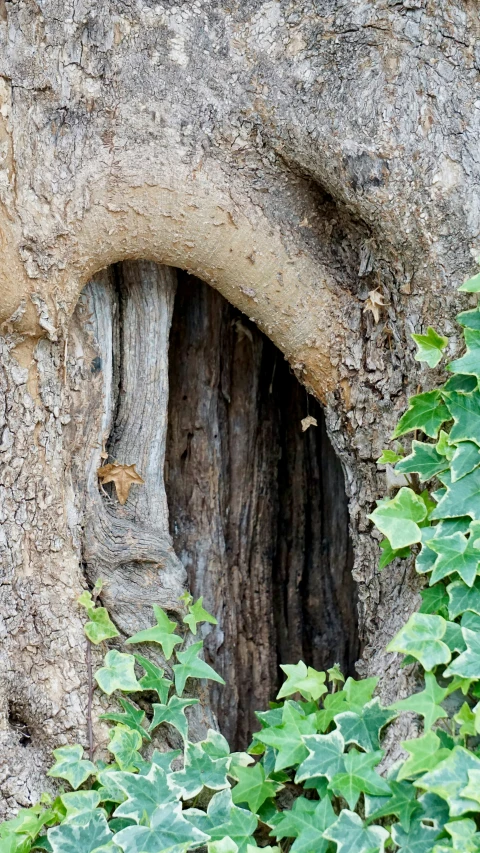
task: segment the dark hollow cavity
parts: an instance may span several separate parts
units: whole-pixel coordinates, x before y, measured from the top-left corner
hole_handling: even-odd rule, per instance
[[[218,618],[218,625],[206,635],[206,657],[227,682],[225,688],[213,683],[211,699],[222,730],[232,747],[244,749],[256,725],[254,710],[267,708],[281,682],[279,663],[297,663],[300,659],[320,670],[339,662],[345,673],[351,673],[359,653],[355,583],[352,578],[352,551],[348,528],[348,512],[343,473],[327,435],[321,406],[300,385],[281,353],[257,327],[205,283],[180,272],[169,348],[169,424],[165,470],[171,529],[175,550],[187,569],[191,594],[204,596],[204,605]],[[301,419],[312,415],[319,424],[302,433]]]

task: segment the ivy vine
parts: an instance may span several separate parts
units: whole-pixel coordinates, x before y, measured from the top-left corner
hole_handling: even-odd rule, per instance
[[[405,656],[404,664],[417,663],[423,672],[422,690],[385,708],[374,694],[378,679],[346,680],[337,666],[321,673],[302,663],[282,666],[286,678],[275,703],[257,715],[259,726],[248,752],[231,752],[225,737],[212,729],[202,742],[190,742],[188,716],[198,699],[188,694],[193,679],[223,680],[202,658],[200,627],[216,620],[186,593],[183,624],[174,623],[162,609],[154,604],[155,624],[126,641],[138,648],[162,648],[164,668],[139,652],[128,654],[111,647],[95,676],[96,686],[108,696],[117,695],[120,709],[101,715],[110,725],[109,762],[85,758],[82,745],[59,746],[49,775],[70,786],[53,800],[45,794],[39,803],[0,825],[0,853],[28,853],[37,849],[57,853],[183,853],[198,849],[214,853],[250,853],[259,848],[274,853],[383,853],[388,850],[410,853],[480,853],[480,430],[480,310],[462,312],[457,318],[465,335],[466,354],[446,366],[451,375],[441,388],[413,396],[394,433],[395,449],[385,449],[378,463],[391,465],[405,480],[394,497],[380,501],[370,517],[384,536],[380,568],[416,549],[416,571],[427,578],[420,606],[386,648]],[[385,729],[402,713],[415,713],[421,720],[421,735],[402,744],[406,757],[380,773]],[[89,616],[85,627],[88,643],[99,644],[118,636],[105,608],[96,606],[96,597],[84,592],[79,600]],[[430,326],[425,335],[415,335],[418,359],[436,367],[448,342]],[[164,726],[174,729],[183,748],[162,752],[151,745],[157,731]],[[460,288],[469,292],[480,292],[480,274]],[[406,456],[398,439],[414,432],[410,453]]]

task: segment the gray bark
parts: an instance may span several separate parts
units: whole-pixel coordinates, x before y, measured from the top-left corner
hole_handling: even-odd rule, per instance
[[[406,688],[396,660],[383,652],[384,645],[417,602],[412,577],[401,565],[379,577],[376,570],[377,548],[365,516],[386,485],[374,464],[410,391],[430,387],[436,377],[416,365],[409,333],[433,322],[456,343],[452,314],[469,301],[454,291],[472,267],[471,253],[479,248],[479,25],[477,4],[458,0],[352,0],[177,3],[76,0],[0,0],[0,317],[2,326],[1,407],[2,431],[0,637],[0,817],[40,794],[51,747],[67,741],[85,742],[86,673],[81,619],[75,601],[85,582],[82,546],[93,577],[108,570],[111,601],[123,625],[146,617],[131,604],[149,597],[146,578],[153,580],[157,601],[172,601],[183,584],[183,568],[168,536],[161,466],[151,469],[154,442],[161,456],[165,434],[165,406],[159,406],[159,423],[142,423],[142,462],[152,475],[123,512],[95,491],[95,457],[83,452],[83,430],[99,444],[113,404],[99,386],[102,411],[79,397],[89,362],[75,346],[75,307],[83,287],[98,271],[121,259],[142,259],[191,271],[253,320],[284,353],[299,378],[323,404],[330,438],[344,469],[349,505],[363,655],[358,671],[383,675],[383,693],[388,698]],[[159,272],[155,319],[168,329],[168,273]],[[379,287],[386,303],[378,323],[365,310],[368,292]],[[138,307],[142,329],[151,323],[132,282],[131,331]],[[129,570],[114,567],[128,527],[134,534],[128,548]],[[118,453],[130,451],[126,431],[112,437]],[[152,378],[162,394],[166,362]],[[125,425],[136,414],[119,405]],[[27,749],[21,745],[25,725],[32,739]],[[85,511],[87,533],[83,547],[80,526]],[[147,340],[137,358],[150,358]],[[149,549],[138,547],[146,535]]]

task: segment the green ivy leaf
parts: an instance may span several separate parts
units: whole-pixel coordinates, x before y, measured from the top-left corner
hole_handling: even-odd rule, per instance
[[[300,796],[294,801],[292,809],[280,812],[271,820],[272,829],[271,834],[277,838],[291,838],[296,839],[290,850],[291,853],[327,853],[330,847],[329,841],[323,838],[324,831],[335,822],[336,816],[328,797],[324,797],[320,802]]]
[[[389,833],[382,827],[375,826],[367,827],[360,817],[351,811],[344,809],[336,821],[324,831],[324,837],[337,843],[337,853],[384,853],[385,843],[389,837]]]
[[[67,780],[73,789],[76,789],[82,784],[92,775],[96,775],[97,769],[91,761],[83,759],[83,747],[78,745],[64,746],[53,751],[56,760],[55,763],[47,773],[48,776]]]
[[[350,677],[345,681],[344,691],[349,708],[344,709],[359,712],[372,698],[379,681],[379,677],[373,677],[356,680]]]
[[[432,587],[428,587],[420,591],[422,602],[419,612],[429,614],[436,614],[441,616],[446,619],[448,618],[448,597],[444,585],[441,583],[437,583]]]
[[[480,292],[480,272],[474,276],[470,278],[461,285],[458,290],[463,292],[476,293]],[[457,316],[457,320],[462,315],[461,314]]]
[[[407,830],[395,824],[392,828],[392,837],[394,841],[400,848],[399,853],[431,853],[433,844],[439,835],[438,829],[424,824],[421,818],[417,818]]]
[[[438,334],[433,327],[429,326],[425,335],[417,334],[410,335],[417,345],[418,349],[414,359],[420,362],[426,362],[432,368],[436,367],[442,357],[443,351],[448,343],[448,338]]]
[[[107,748],[115,757],[117,763],[121,770],[130,771],[137,770],[141,766],[142,758],[138,751],[141,749],[143,741],[142,736],[138,731],[118,724],[114,729],[110,731],[110,742]]]
[[[418,613],[414,613],[403,627],[387,646],[387,652],[397,652],[410,655],[419,661],[427,672],[432,670],[436,665],[449,663],[452,656],[448,647],[442,640],[445,634],[447,623],[442,617]]]
[[[460,374],[472,375],[478,378],[480,367],[480,331],[466,328],[464,334],[466,346],[466,354],[460,358],[455,360],[448,365],[447,369],[453,373]]]
[[[450,754],[450,750],[442,748],[440,739],[434,731],[430,730],[423,736],[402,742],[402,746],[408,752],[410,756],[400,768],[397,777],[397,781],[413,778],[421,773],[431,770],[445,758]]]
[[[105,657],[104,666],[99,669],[95,674],[95,679],[103,692],[110,696],[116,690],[120,690],[124,692],[130,692],[141,691],[141,687],[136,678],[134,670],[135,658],[131,655],[121,653],[112,648]]]
[[[93,853],[100,850],[108,845],[113,837],[109,828],[104,814],[100,810],[92,813],[83,813],[76,818],[61,825],[48,830],[47,836],[53,853]]]
[[[473,631],[462,627],[462,633],[467,649],[450,663],[449,667],[445,671],[445,676],[449,677],[453,675],[457,675],[463,678],[474,679],[480,679],[480,635],[477,631]]]
[[[325,685],[326,673],[317,671],[311,667],[307,667],[304,662],[300,661],[295,665],[281,665],[280,667],[287,676],[287,679],[282,686],[276,698],[279,699],[291,696],[298,692],[307,700],[317,700],[328,691]]]
[[[283,788],[282,784],[266,779],[265,771],[262,765],[258,763],[248,767],[236,767],[235,772],[235,778],[238,783],[232,790],[232,799],[234,803],[239,805],[246,804],[250,810],[255,814],[258,810],[267,799],[275,796],[276,793]]]
[[[444,385],[443,388],[443,392],[449,393],[455,391],[466,393],[470,393],[478,388],[478,382],[475,376],[458,374],[450,377]]]
[[[383,755],[381,750],[368,753],[360,752],[353,747],[344,757],[344,770],[336,774],[329,783],[329,789],[346,800],[351,809],[355,808],[361,793],[365,793],[378,796],[389,795],[391,791],[388,782],[375,772],[374,768],[380,761]]]
[[[460,792],[461,796],[466,798],[468,800],[472,800],[477,803],[477,811],[480,804],[480,769],[475,768],[467,770],[468,783]]]
[[[81,791],[75,791],[60,795],[60,799],[66,810],[66,812],[64,820],[68,820],[81,814],[94,812],[100,802],[100,794],[94,790],[87,791],[83,790]]]
[[[128,827],[115,834],[114,843],[121,847],[125,853],[168,853],[186,853],[191,847],[206,843],[210,836],[199,829],[183,816],[181,803],[174,804],[159,805],[151,817],[150,826],[134,826]]]
[[[452,418],[454,423],[450,431],[449,440],[452,444],[466,441],[470,441],[478,446],[479,442],[480,414],[480,392],[476,390],[467,394],[455,391],[445,392],[445,402]]]
[[[400,420],[393,434],[392,438],[397,438],[409,432],[416,430],[420,430],[432,438],[436,438],[440,428],[445,421],[449,420],[450,416],[449,412],[442,399],[441,393],[438,389],[413,396],[409,401],[409,406],[406,412]]]
[[[157,605],[152,605],[157,623],[154,627],[139,632],[127,640],[127,644],[150,642],[156,643],[160,645],[166,660],[169,660],[176,645],[182,644],[182,638],[174,633],[177,626],[175,622],[171,621],[161,607]]]
[[[400,461],[395,467],[395,472],[400,474],[415,473],[419,474],[421,480],[428,480],[440,472],[446,470],[449,464],[445,456],[439,454],[436,449],[435,445],[412,440],[412,453]]]
[[[282,716],[282,725],[264,729],[256,733],[256,737],[260,742],[273,747],[278,751],[275,764],[275,772],[296,765],[308,756],[307,748],[303,740],[303,736],[312,734],[316,731],[315,716],[311,715],[306,717],[295,708],[292,703],[285,703]]]
[[[185,652],[177,652],[177,659],[181,662],[172,666],[175,678],[175,685],[178,695],[181,696],[188,678],[202,679],[205,678],[215,681],[221,684],[225,684],[224,680],[206,662],[198,658],[198,654],[203,650],[203,640],[190,646]]]
[[[440,704],[449,695],[447,690],[440,687],[433,673],[425,672],[425,689],[421,692],[413,694],[402,700],[398,700],[390,706],[394,710],[402,712],[412,712],[421,715],[424,719],[424,730],[428,731],[437,720],[449,717],[447,713]]]
[[[335,716],[335,722],[344,739],[345,744],[353,743],[368,752],[378,750],[380,733],[384,726],[395,718],[396,714],[389,710],[382,708],[379,699],[375,698],[365,705],[360,712],[346,711]]]
[[[471,611],[480,616],[480,580],[475,581],[474,585],[470,587],[460,580],[455,580],[447,586],[447,590],[449,601],[448,610],[449,608],[449,617],[452,621],[467,611]]]
[[[192,634],[196,634],[197,630],[197,624],[205,622],[215,625],[218,624],[217,619],[209,613],[203,608],[203,597],[201,597],[193,604],[189,604],[188,608],[189,612],[188,615],[183,618],[183,622],[188,625]]]
[[[438,555],[432,569],[430,583],[433,584],[455,571],[470,588],[473,584],[476,576],[478,564],[480,560],[480,550],[475,549],[473,538],[467,539],[464,534],[457,532],[447,536],[436,536],[426,542],[427,546]]]
[[[471,472],[480,465],[480,447],[476,444],[470,441],[464,441],[458,445],[451,461],[451,470],[452,482],[455,482]]]
[[[421,541],[421,531],[418,525],[427,517],[427,509],[424,502],[410,489],[403,486],[393,499],[384,501],[378,504],[377,508],[368,517],[388,539],[391,545],[392,549],[396,550]]]
[[[344,771],[344,753],[345,743],[342,735],[337,729],[326,735],[309,735],[303,737],[303,742],[308,754],[299,766],[295,779],[296,785],[306,781],[323,775],[330,782],[336,774]]]
[[[454,721],[460,726],[459,733],[462,736],[476,736],[477,733],[475,724],[476,720],[476,715],[465,701],[461,708],[453,717]]]
[[[475,809],[473,802],[461,793],[466,787],[469,781],[468,771],[480,769],[480,760],[468,750],[459,746],[455,746],[448,756],[443,760],[432,770],[413,783],[417,787],[435,794],[443,799],[448,803],[451,817],[458,817]]]
[[[379,561],[378,567],[380,571],[390,564],[396,558],[404,559],[410,555],[411,551],[409,547],[393,550],[388,539],[384,539],[379,544],[382,554]]]
[[[139,654],[134,655],[136,660],[142,667],[147,674],[138,681],[144,691],[155,691],[159,697],[161,703],[166,704],[170,688],[174,683],[170,680],[163,677],[165,671],[153,663],[153,662]]]
[[[230,788],[214,795],[210,801],[206,814],[198,809],[189,809],[184,812],[185,816],[193,825],[204,833],[209,835],[212,841],[219,840],[225,837],[231,838],[237,845],[240,853],[246,853],[248,843],[256,844],[252,837],[258,825],[257,817],[253,815],[248,811],[233,804]]]
[[[142,723],[145,717],[145,713],[139,709],[135,707],[132,703],[125,699],[119,697],[118,701],[124,710],[124,714],[118,713],[109,713],[100,715],[98,719],[115,722],[139,732],[140,735],[148,741],[151,740],[150,736],[142,725]]]
[[[227,778],[230,762],[229,757],[214,759],[203,749],[202,744],[187,743],[185,751],[185,761],[183,769],[170,775],[171,783],[184,799],[190,799],[200,793],[204,787],[217,791],[230,787]]]
[[[147,775],[139,775],[129,772],[115,772],[111,774],[113,781],[128,798],[115,809],[115,817],[129,818],[139,824],[145,824],[149,822],[156,809],[161,805],[178,801],[178,795],[169,783],[169,777],[164,769],[153,763]]]
[[[400,782],[393,780],[389,780],[391,796],[375,796],[365,795],[365,816],[368,821],[377,820],[382,817],[390,816],[394,815],[398,818],[403,829],[408,833],[412,818],[416,815],[422,812],[422,808],[416,797],[416,792],[413,786],[408,782]]]
[[[119,636],[119,633],[109,616],[107,609],[103,607],[96,607],[90,614],[90,620],[84,626],[84,632],[88,639],[94,644],[98,644],[108,639]]]
[[[399,461],[403,458],[403,453],[398,453],[392,450],[388,449],[383,449],[381,456],[378,458],[377,463],[379,465],[384,465],[388,464],[393,465]]]
[[[152,707],[154,714],[152,722],[148,731],[152,731],[163,723],[168,723],[176,728],[180,733],[185,742],[188,737],[188,722],[185,713],[185,708],[194,704],[198,704],[199,700],[194,698],[186,699],[182,699],[175,695],[173,695],[168,702],[168,704],[153,704]]]
[[[341,671],[340,666],[337,662],[327,670],[328,679],[329,683],[334,684],[345,684],[345,678]]]

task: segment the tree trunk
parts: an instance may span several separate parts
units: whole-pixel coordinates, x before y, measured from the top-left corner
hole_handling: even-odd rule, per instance
[[[415,579],[402,563],[377,574],[378,548],[366,516],[387,485],[375,463],[410,392],[431,387],[438,376],[415,363],[410,333],[433,323],[457,345],[452,315],[469,300],[455,293],[480,245],[478,126],[478,10],[475,3],[444,0],[268,2],[184,4],[41,0],[0,1],[0,322],[1,326],[0,405],[0,519],[0,818],[35,800],[45,787],[51,749],[65,742],[86,742],[87,670],[82,618],[75,600],[87,582],[105,578],[104,600],[123,635],[147,624],[153,599],[176,614],[185,582],[215,611],[220,623],[206,638],[207,654],[229,680],[229,688],[205,695],[192,724],[198,736],[217,720],[233,742],[245,745],[254,710],[276,691],[278,661],[303,658],[320,667],[339,657],[345,668],[379,675],[386,700],[404,691],[409,675],[383,647],[417,603]],[[146,485],[133,487],[125,507],[96,478],[105,454],[138,467]],[[380,293],[384,304],[377,319],[369,309],[371,291]],[[310,413],[319,423],[302,434],[298,423]],[[105,735],[96,723],[97,743]]]

